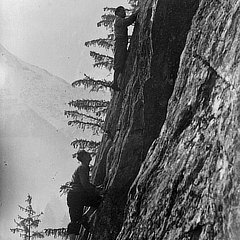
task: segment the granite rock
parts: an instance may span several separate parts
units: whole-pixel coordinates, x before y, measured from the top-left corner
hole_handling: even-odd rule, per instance
[[[215,0],[211,1],[205,0],[142,0],[140,4],[140,12],[131,41],[129,54],[124,73],[118,78],[122,91],[112,95],[104,128],[105,132],[96,160],[93,177],[96,184],[105,184],[106,195],[96,215],[91,239],[144,240],[142,239],[180,240],[239,239],[240,231],[240,192],[239,179],[240,163],[239,112],[240,46],[239,42],[240,36],[240,1],[234,0],[225,1]]]

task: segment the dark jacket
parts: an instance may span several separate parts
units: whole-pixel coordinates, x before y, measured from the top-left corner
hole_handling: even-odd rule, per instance
[[[76,169],[72,176],[72,179],[71,184],[72,188],[71,192],[79,192],[86,193],[90,195],[95,196],[97,195],[95,189],[96,191],[96,189],[95,185],[91,184],[89,180],[89,173],[90,169],[88,166],[81,163],[80,163],[79,167]]]
[[[120,39],[127,39],[128,37],[128,31],[127,27],[131,25],[136,19],[137,15],[137,13],[133,13],[132,15],[126,18],[122,18],[118,16],[116,16],[114,23],[114,32],[115,40]]]

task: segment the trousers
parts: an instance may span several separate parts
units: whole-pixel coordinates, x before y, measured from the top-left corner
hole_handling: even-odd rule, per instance
[[[102,198],[99,196],[93,197],[87,194],[88,193],[76,192],[69,192],[67,196],[67,204],[69,208],[70,221],[71,221],[68,225],[67,229],[67,233],[69,234],[73,234],[78,235],[80,229],[84,206],[87,206],[98,207],[100,203]]]
[[[117,71],[116,70],[121,72],[123,69],[124,65],[126,61],[127,55],[127,45],[128,41],[127,38],[122,38],[124,39],[117,39],[115,40],[114,49],[114,65],[113,67],[115,71]]]

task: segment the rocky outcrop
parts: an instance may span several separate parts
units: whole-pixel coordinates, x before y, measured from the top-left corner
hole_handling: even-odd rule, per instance
[[[238,27],[240,23],[240,1],[234,0],[225,1],[191,0],[145,0],[140,3],[141,12],[133,34],[129,55],[124,74],[120,78],[124,93],[115,93],[112,97],[105,124],[105,134],[97,157],[94,172],[94,180],[96,184],[104,183],[106,190],[106,196],[97,213],[92,239],[126,240],[143,239],[224,239],[238,239],[240,219],[239,192],[240,143],[239,138],[239,89],[240,67],[239,45],[240,31]]]

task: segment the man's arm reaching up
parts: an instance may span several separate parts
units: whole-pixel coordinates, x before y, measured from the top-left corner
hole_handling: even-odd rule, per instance
[[[126,27],[131,25],[136,19],[139,12],[139,9],[137,9],[133,14],[126,18],[117,17],[116,21],[115,22],[115,26],[126,26]]]

